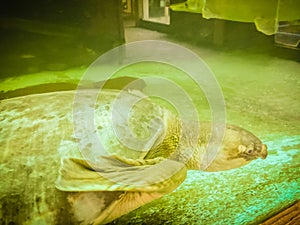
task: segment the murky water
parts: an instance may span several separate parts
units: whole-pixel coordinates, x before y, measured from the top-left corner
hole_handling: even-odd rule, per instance
[[[268,49],[261,51],[260,46],[255,47],[250,50],[221,50],[201,47],[183,42],[178,42],[200,56],[208,65],[213,72],[223,92],[226,105],[226,122],[240,126],[253,132],[267,144],[269,149],[269,157],[265,160],[258,160],[242,168],[224,172],[209,173],[196,171],[189,171],[187,179],[173,192],[116,220],[111,224],[257,224],[296,201],[300,198],[300,78],[300,69],[299,58],[291,57],[283,57],[277,54],[273,55]],[[140,63],[118,70],[113,77],[129,76],[139,78],[154,76],[162,77],[173,81],[185,90],[190,95],[198,109],[199,117],[204,120],[211,120],[211,114],[209,105],[201,89],[181,71],[169,65],[164,65],[157,63]],[[0,90],[5,91],[14,90],[47,83],[63,82],[71,85],[72,90],[85,73],[87,66],[67,70],[50,72],[48,71],[5,78],[0,81]],[[157,84],[150,88],[169,95],[175,94]],[[178,99],[179,103],[184,106],[185,102]]]

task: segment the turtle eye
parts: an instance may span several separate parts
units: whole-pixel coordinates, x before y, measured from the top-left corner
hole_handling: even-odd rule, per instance
[[[248,149],[247,152],[248,154],[252,154],[253,153],[253,149]]]

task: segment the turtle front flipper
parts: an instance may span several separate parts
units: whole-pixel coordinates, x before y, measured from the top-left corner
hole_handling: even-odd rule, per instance
[[[186,176],[186,168],[184,164],[173,160],[167,159],[157,158],[146,160],[138,160],[139,162],[132,161],[129,159],[123,159],[119,157],[111,156],[106,156],[95,162],[90,161],[78,158],[66,158],[62,160],[62,164],[56,184],[57,188],[63,191],[76,192],[80,192],[81,197],[72,198],[72,193],[70,193],[69,201],[73,207],[73,215],[81,215],[87,210],[86,207],[99,208],[99,202],[104,202],[104,206],[95,213],[93,218],[85,217],[89,220],[81,224],[101,224],[106,223],[123,215],[174,190],[183,182]],[[105,195],[109,192],[111,194],[115,193],[113,200],[107,201],[101,196],[101,192]],[[90,193],[98,193],[96,198],[89,198]],[[88,206],[84,202],[89,202]]]

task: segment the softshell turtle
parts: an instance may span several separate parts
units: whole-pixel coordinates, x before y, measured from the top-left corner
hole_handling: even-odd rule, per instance
[[[85,124],[85,111],[76,110],[72,113],[75,91],[56,92],[32,95],[3,100],[0,102],[1,162],[1,177],[5,178],[2,182],[0,192],[1,212],[0,216],[2,224],[105,224],[139,207],[172,191],[184,181],[188,169],[200,169],[203,161],[203,155],[209,140],[211,127],[209,123],[182,122],[175,114],[153,102],[139,93],[119,91],[113,90],[102,90],[95,105],[90,105],[95,111],[94,125],[89,132],[80,127]],[[267,158],[267,147],[253,134],[239,127],[228,124],[220,151],[214,161],[204,170],[209,171],[226,170],[242,166],[257,158]],[[83,90],[80,101],[85,102],[99,90]],[[98,142],[89,136],[94,134],[102,144],[103,149],[94,149]],[[129,111],[127,106],[133,102],[137,103]],[[199,129],[199,133],[194,131]]]

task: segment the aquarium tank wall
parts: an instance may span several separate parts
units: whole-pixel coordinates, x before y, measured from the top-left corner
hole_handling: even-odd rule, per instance
[[[121,6],[118,0],[108,1],[78,1],[74,0],[66,1],[25,1],[14,0],[12,1],[1,1],[0,18],[1,44],[1,76],[7,76],[7,74],[16,75],[22,73],[27,73],[38,72],[42,70],[62,70],[74,66],[78,66],[90,63],[100,54],[112,48],[124,43],[124,33],[121,12]]]

